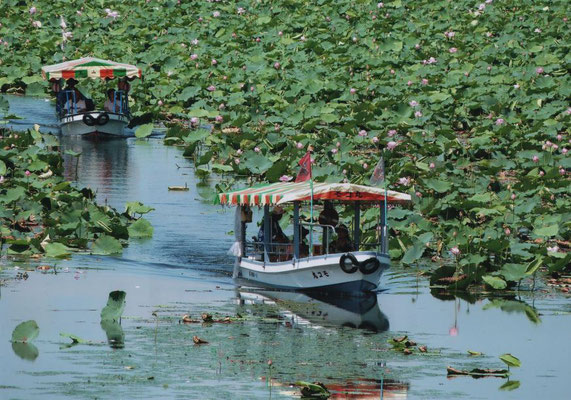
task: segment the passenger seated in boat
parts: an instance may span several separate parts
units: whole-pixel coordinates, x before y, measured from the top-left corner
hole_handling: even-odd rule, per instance
[[[309,246],[306,242],[306,238],[309,232],[309,230],[302,226],[300,226],[299,250],[299,254],[300,258],[305,258],[309,256]]]
[[[332,242],[330,246],[331,248],[331,252],[336,253],[342,253],[347,252],[354,251],[354,247],[353,243],[350,238],[348,229],[345,225],[341,224],[336,230],[337,235],[337,239]]]
[[[69,113],[81,113],[86,111],[87,109],[85,98],[77,88],[73,89],[75,95],[70,96],[65,106],[65,110]],[[75,104],[74,101],[74,96],[75,98]]]
[[[120,111],[120,104],[114,100],[115,94],[115,90],[110,88],[107,92],[107,98],[104,104],[104,110],[108,112],[115,113],[119,113]]]
[[[270,241],[272,243],[290,243],[289,239],[284,233],[279,223],[284,213],[283,208],[279,206],[275,206],[272,211],[271,214],[270,230],[271,234]],[[262,218],[262,222],[258,234],[258,242],[264,242],[264,221]]]
[[[117,87],[118,85],[118,90],[121,90],[125,92],[126,95],[128,93],[130,89],[130,85],[126,76],[125,78],[118,80]]]

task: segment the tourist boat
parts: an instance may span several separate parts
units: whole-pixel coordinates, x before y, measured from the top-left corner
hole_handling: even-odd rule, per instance
[[[129,136],[125,129],[131,118],[128,101],[129,81],[142,76],[141,70],[135,66],[90,57],[42,67],[42,76],[49,81],[56,96],[56,111],[62,135],[66,136],[77,135],[91,135],[98,134],[116,136]],[[107,80],[118,79],[118,88],[110,96],[109,110],[102,109],[96,110],[91,99],[86,98],[78,91],[74,89],[76,81],[83,78]],[[63,89],[61,85],[62,80],[67,80],[67,88]]]
[[[389,267],[390,261],[388,253],[388,231],[386,221],[387,203],[405,203],[410,201],[410,195],[375,187],[345,183],[313,183],[306,181],[298,183],[282,182],[258,186],[246,189],[218,194],[215,203],[237,206],[234,231],[236,240],[231,251],[237,256],[233,275],[238,280],[274,288],[331,290],[356,293],[377,289],[382,272]],[[349,245],[343,251],[331,241],[335,234],[341,235],[341,230],[347,230],[335,221],[328,223],[315,223],[313,217],[313,206],[324,202],[345,207],[344,216],[351,214],[352,236]],[[293,224],[293,241],[272,242],[272,206],[291,209]],[[248,241],[246,231],[248,223],[252,221],[250,206],[263,207],[262,237]],[[377,222],[361,230],[361,208],[378,208]],[[300,216],[309,202],[311,218],[306,223]],[[308,234],[308,241],[303,241],[304,231]]]

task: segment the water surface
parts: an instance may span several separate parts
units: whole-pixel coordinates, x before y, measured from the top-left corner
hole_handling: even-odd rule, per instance
[[[351,299],[267,291],[237,289],[231,278],[232,260],[226,253],[232,242],[233,211],[212,205],[203,186],[197,189],[191,163],[183,158],[179,149],[163,146],[160,139],[95,141],[64,137],[62,147],[81,153],[76,170],[74,157],[65,156],[67,178],[96,191],[98,201],[123,210],[127,201],[140,201],[156,209],[146,216],[156,229],[152,239],[132,240],[121,257],[93,257],[79,254],[66,261],[41,260],[43,264],[57,265],[60,274],[33,272],[37,262],[2,258],[0,277],[6,284],[0,287],[0,361],[0,399],[80,398],[289,398],[299,396],[299,390],[288,385],[298,380],[321,381],[340,398],[426,398],[508,399],[566,398],[571,348],[569,341],[570,304],[567,298],[539,284],[540,291],[515,294],[508,298],[485,297],[463,299],[431,292],[426,279],[417,276],[418,269],[394,265],[383,278],[383,292],[359,299]],[[497,356],[509,352],[521,359],[523,367],[512,369],[511,381],[520,381],[520,387],[512,391],[499,391],[506,379],[446,378],[446,366],[469,369],[476,367],[503,368]],[[40,122],[42,131],[55,123],[52,105],[44,100],[10,96],[11,112],[26,117],[14,126],[26,129]],[[111,290],[126,290],[127,304],[121,326],[112,328],[124,335],[124,348],[110,345],[99,315]],[[13,349],[9,341],[14,326],[28,319],[36,320],[41,329],[34,348]],[[429,354],[406,355],[393,351],[387,340],[405,334],[429,348]],[[197,320],[204,311],[218,318],[242,316],[233,323],[193,324],[179,323],[185,313]],[[70,340],[59,335],[63,332],[74,334],[95,344],[66,347]],[[188,184],[188,192],[168,192],[167,186]],[[28,280],[14,280],[18,272],[31,268]],[[195,335],[208,341],[208,345],[195,346],[192,339]],[[470,358],[467,349],[485,353],[482,357]]]

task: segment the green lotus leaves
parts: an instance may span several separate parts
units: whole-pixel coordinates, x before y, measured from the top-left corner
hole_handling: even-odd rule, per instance
[[[68,247],[61,243],[47,243],[45,247],[46,256],[56,258],[65,258],[71,255],[71,251]]]
[[[129,202],[126,204],[126,208],[125,213],[129,215],[135,214],[139,214],[142,215],[150,212],[156,209],[153,208],[148,206],[146,206],[140,202]]]
[[[138,138],[143,138],[147,137],[151,135],[153,130],[153,124],[151,123],[149,124],[145,124],[138,127],[135,132],[135,136]]]
[[[122,291],[114,291],[110,292],[106,306],[102,309],[101,314],[101,321],[113,321],[118,322],[121,317],[126,304],[125,300],[126,296],[126,292]]]
[[[521,361],[516,357],[508,353],[507,353],[505,354],[504,354],[499,357],[501,361],[502,361],[509,367],[520,367],[521,365]]]
[[[120,241],[110,236],[103,235],[94,242],[91,250],[92,254],[101,255],[109,255],[118,254],[122,253],[123,249]]]
[[[15,328],[12,334],[11,341],[13,343],[27,343],[33,341],[39,334],[39,328],[35,320],[30,320],[21,323]]]
[[[504,289],[508,286],[505,280],[499,277],[488,275],[484,275],[482,278],[483,281],[492,288],[497,290]]]
[[[128,227],[129,237],[136,238],[147,238],[153,236],[153,228],[150,222],[143,218],[139,218]]]

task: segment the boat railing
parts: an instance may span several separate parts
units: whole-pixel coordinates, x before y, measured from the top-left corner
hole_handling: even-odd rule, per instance
[[[311,239],[310,247],[312,247],[312,255],[317,253],[320,255],[327,254],[331,253],[329,251],[330,239],[332,235],[336,233],[335,227],[332,225],[323,224],[305,223],[300,223],[300,226],[305,227],[309,227],[308,232]],[[322,228],[322,232],[321,245],[318,241],[316,244],[313,240],[315,228]]]

